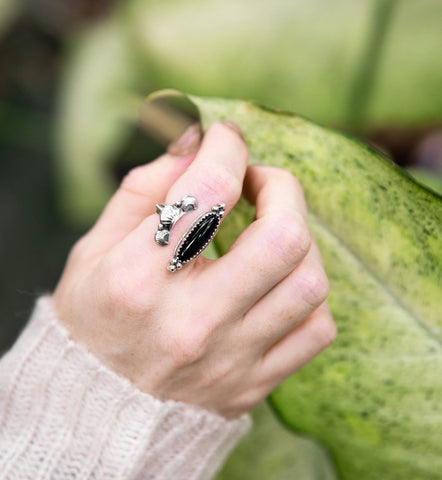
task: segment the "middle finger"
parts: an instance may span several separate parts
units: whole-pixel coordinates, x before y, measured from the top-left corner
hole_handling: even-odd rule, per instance
[[[262,297],[284,278],[291,273],[302,260],[310,249],[311,239],[307,223],[307,211],[302,190],[295,177],[285,170],[272,167],[252,166],[248,168],[245,183],[245,195],[252,204],[256,204],[256,220],[241,234],[228,252],[223,256],[210,264],[202,271],[200,280],[205,285],[210,285],[216,278],[216,291],[222,292],[221,301],[227,298],[229,302],[227,307],[240,314],[244,314]]]

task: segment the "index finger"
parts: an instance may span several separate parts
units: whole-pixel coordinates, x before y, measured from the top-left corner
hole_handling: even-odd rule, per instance
[[[224,123],[213,123],[208,129],[196,157],[186,170],[172,185],[166,195],[165,204],[169,205],[181,200],[186,194],[196,198],[198,205],[196,209],[187,213],[178,220],[171,231],[168,246],[159,246],[153,239],[158,226],[158,214],[153,214],[148,217],[134,230],[129,234],[119,246],[118,254],[127,260],[132,258],[133,268],[140,271],[147,278],[152,277],[152,272],[158,273],[161,279],[172,274],[166,270],[177,244],[194,220],[204,213],[210,211],[213,206],[224,203],[226,212],[231,210],[240,197],[248,159],[248,153],[246,145],[238,132],[231,125]],[[190,273],[205,261],[199,258],[192,262],[194,267],[186,266],[182,274]]]

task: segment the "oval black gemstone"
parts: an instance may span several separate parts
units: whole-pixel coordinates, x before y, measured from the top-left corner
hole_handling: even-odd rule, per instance
[[[220,216],[214,212],[204,216],[191,231],[180,247],[176,257],[183,263],[187,262],[192,259],[204,250],[210,242],[219,226],[220,222]]]

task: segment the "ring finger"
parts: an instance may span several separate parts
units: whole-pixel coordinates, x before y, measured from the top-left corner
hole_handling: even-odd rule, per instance
[[[298,267],[257,302],[246,314],[241,323],[241,331],[240,335],[249,341],[253,348],[257,350],[258,355],[267,350],[302,322],[326,300],[329,290],[329,283],[323,267],[319,249],[313,241],[309,252]]]

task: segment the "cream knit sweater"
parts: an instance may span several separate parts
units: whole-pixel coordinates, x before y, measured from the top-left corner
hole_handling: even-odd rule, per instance
[[[111,479],[199,480],[212,478],[228,454],[242,435],[249,429],[250,421],[247,415],[230,422],[216,414],[185,404],[172,401],[162,402],[138,390],[127,380],[110,371],[80,345],[71,340],[68,333],[57,321],[50,297],[42,297],[38,301],[30,322],[10,352],[3,357],[0,363],[0,479],[58,480]]]

